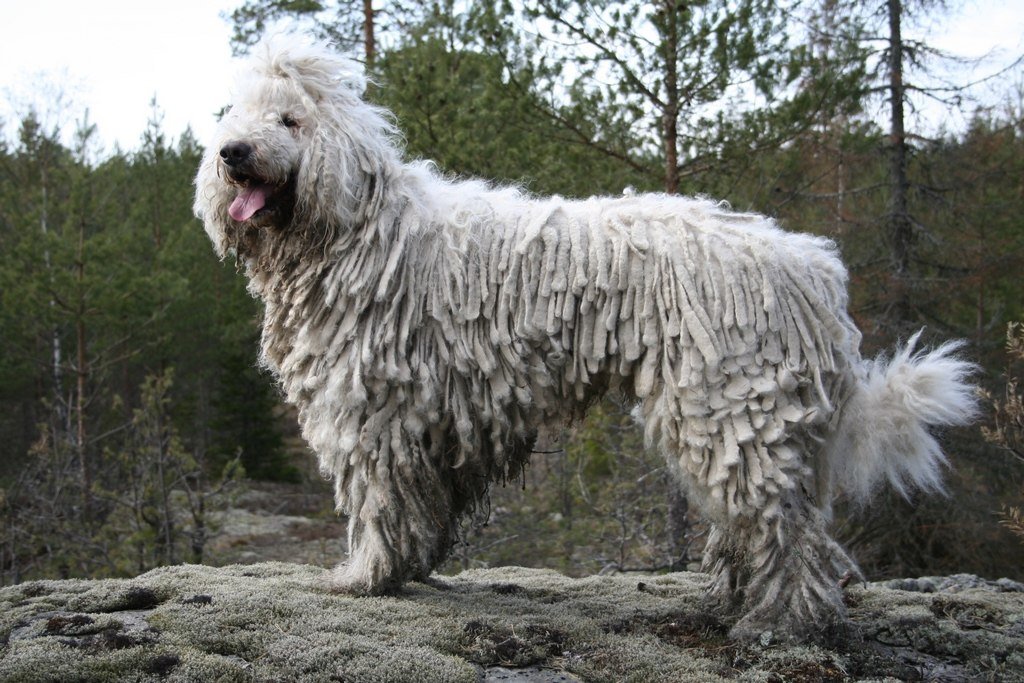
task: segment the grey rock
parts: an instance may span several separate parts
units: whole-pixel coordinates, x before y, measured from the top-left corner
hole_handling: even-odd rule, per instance
[[[997,580],[984,579],[972,574],[956,574],[943,577],[927,577],[896,579],[883,582],[886,587],[905,591],[929,593],[942,592],[960,592],[966,590],[985,590],[1001,592],[1024,592],[1024,584],[1007,578],[1001,578]]]

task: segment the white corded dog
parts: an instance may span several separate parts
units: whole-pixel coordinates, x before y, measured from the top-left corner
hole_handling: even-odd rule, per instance
[[[534,198],[514,189],[443,178],[428,164],[405,162],[386,113],[362,100],[365,80],[357,65],[314,45],[261,44],[199,169],[195,208],[221,257],[232,254],[246,267],[250,291],[265,302],[261,359],[277,376],[325,473],[334,478],[338,509],[349,517],[349,558],[333,572],[334,587],[373,595],[426,576],[447,557],[463,517],[484,499],[491,483],[515,477],[526,464],[538,426],[578,415],[609,387],[636,397],[647,443],[657,447],[713,525],[705,556],[714,598],[741,615],[732,635],[749,638],[771,629],[777,638],[814,638],[827,625],[844,623],[840,578],[857,567],[827,533],[831,499],[840,488],[864,500],[884,480],[899,488],[939,489],[944,456],[928,428],[966,423],[975,411],[969,364],[953,356],[953,343],[927,354],[913,352],[914,340],[890,361],[863,362],[858,351],[860,336],[847,314],[846,272],[829,240],[781,231],[769,218],[732,212],[708,200],[659,195],[588,199]]]

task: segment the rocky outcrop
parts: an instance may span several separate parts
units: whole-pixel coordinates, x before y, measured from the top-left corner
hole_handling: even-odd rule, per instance
[[[510,568],[472,571],[426,584],[412,583],[394,597],[356,598],[327,592],[322,568],[300,565],[268,563],[231,567],[179,566],[158,569],[130,580],[36,581],[0,590],[0,681],[609,681],[844,681],[849,680],[1024,681],[1024,593],[1014,581],[986,582],[973,577],[930,578],[846,588],[846,597],[855,629],[836,649],[774,644],[768,632],[757,645],[738,645],[725,638],[729,626],[701,607],[707,576],[693,573],[568,578],[551,571]]]

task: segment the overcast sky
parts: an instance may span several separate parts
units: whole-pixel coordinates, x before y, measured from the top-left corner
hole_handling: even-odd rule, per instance
[[[0,0],[0,114],[6,128],[13,126],[29,104],[51,109],[40,114],[72,131],[86,106],[91,121],[97,124],[100,140],[108,150],[116,140],[124,149],[135,149],[150,116],[153,96],[164,115],[164,130],[175,138],[190,124],[202,142],[212,130],[215,112],[228,102],[225,90],[234,70],[229,43],[230,27],[220,14],[242,3],[238,0]],[[46,103],[53,88],[63,91],[72,105],[71,111],[56,112]]]
[[[8,136],[31,104],[50,123],[57,122],[71,132],[87,107],[91,121],[97,125],[101,150],[109,150],[116,141],[124,149],[135,149],[150,116],[150,102],[155,95],[167,134],[175,138],[190,124],[202,143],[211,133],[215,113],[227,102],[226,88],[236,67],[230,55],[228,22],[221,15],[242,4],[241,0],[0,0],[0,119]],[[1024,52],[1024,0],[966,0],[952,18],[945,20],[933,40],[938,45],[967,56],[976,56],[1000,45],[1008,54]],[[69,106],[54,107],[52,92],[62,92]]]

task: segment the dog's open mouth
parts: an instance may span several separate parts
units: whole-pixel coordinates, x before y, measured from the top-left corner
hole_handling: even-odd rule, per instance
[[[294,190],[294,176],[290,176],[285,183],[277,184],[269,183],[262,179],[234,171],[229,172],[232,183],[239,187],[239,192],[228,208],[228,213],[232,219],[240,223],[251,221],[260,221],[265,218],[271,218],[272,214],[277,213],[284,198],[292,194],[289,190]]]
[[[265,211],[267,199],[273,192],[274,188],[264,184],[254,184],[243,187],[230,206],[228,212],[232,219],[239,222],[244,222],[250,219],[260,211]]]

